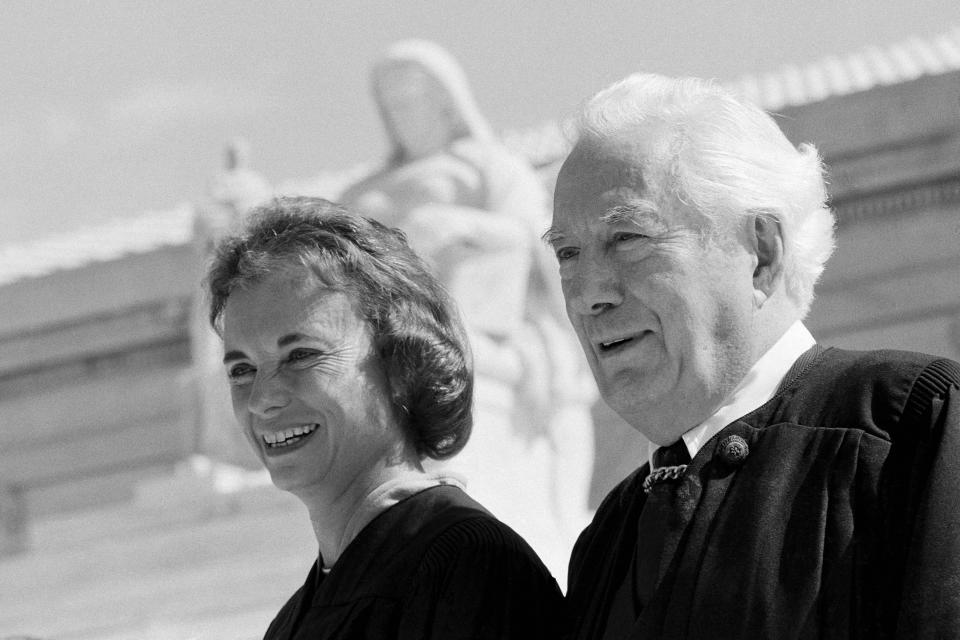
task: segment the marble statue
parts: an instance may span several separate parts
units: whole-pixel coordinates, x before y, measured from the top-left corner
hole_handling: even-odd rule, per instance
[[[445,50],[428,41],[406,41],[393,45],[373,68],[373,92],[392,147],[384,167],[345,190],[340,201],[407,233],[410,243],[432,266],[457,301],[471,337],[476,369],[475,425],[470,445],[446,467],[465,476],[470,492],[528,540],[561,579],[572,542],[588,518],[587,497],[592,458],[590,407],[596,392],[562,308],[555,262],[538,237],[549,224],[545,190],[530,165],[501,146],[477,107],[461,68]]]

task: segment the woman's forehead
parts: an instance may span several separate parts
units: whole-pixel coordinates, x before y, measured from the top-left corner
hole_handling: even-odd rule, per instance
[[[291,332],[313,325],[330,325],[343,326],[349,322],[360,319],[353,298],[342,289],[323,284],[317,277],[305,278],[293,278],[275,275],[251,283],[234,291],[227,300],[223,316],[224,338],[242,333],[256,333]]]

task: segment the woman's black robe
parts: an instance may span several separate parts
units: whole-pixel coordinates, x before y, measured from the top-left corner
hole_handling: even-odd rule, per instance
[[[378,515],[353,540],[327,575],[313,566],[305,582],[280,611],[266,633],[265,640],[334,640],[351,638],[412,640],[443,639],[531,639],[559,637],[563,599],[556,582],[535,553],[520,537],[456,487],[438,485],[407,498]]]

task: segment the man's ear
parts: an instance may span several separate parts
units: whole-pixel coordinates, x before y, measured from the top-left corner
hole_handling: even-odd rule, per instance
[[[772,215],[761,213],[754,215],[752,239],[754,252],[757,261],[753,276],[754,296],[759,308],[773,293],[782,270],[784,249],[782,231],[779,221]]]

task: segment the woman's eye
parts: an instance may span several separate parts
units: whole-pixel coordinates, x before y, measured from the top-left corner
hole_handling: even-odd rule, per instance
[[[287,357],[287,362],[295,364],[311,360],[317,356],[318,352],[306,349],[295,349],[289,353]]]

